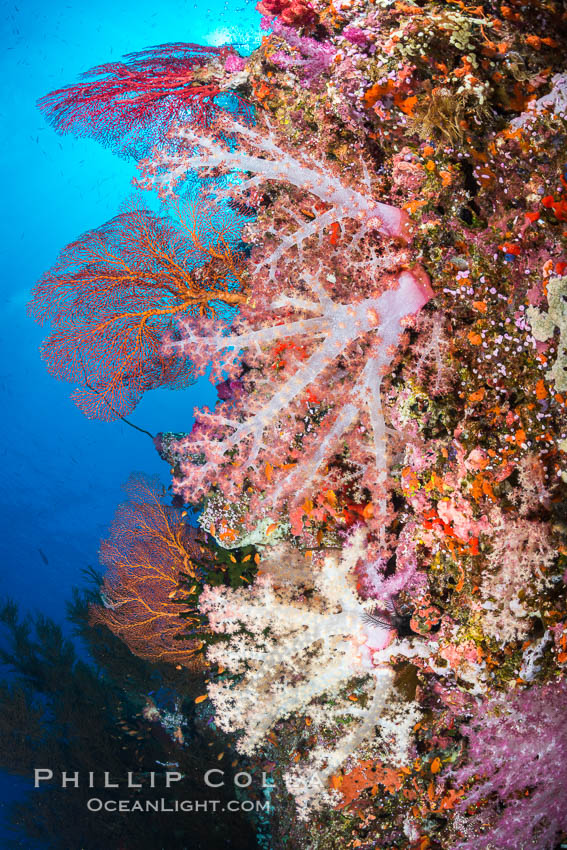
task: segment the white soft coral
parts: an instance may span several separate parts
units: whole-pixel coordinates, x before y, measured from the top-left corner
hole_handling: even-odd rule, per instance
[[[330,730],[334,743],[319,743],[311,752],[307,761],[293,767],[285,776],[288,788],[296,797],[301,815],[305,817],[310,806],[322,802],[328,794],[328,780],[351,754],[375,737],[375,730],[393,685],[394,674],[388,662],[392,654],[410,657],[423,652],[406,641],[395,641],[392,629],[373,622],[366,616],[373,603],[361,600],[354,585],[353,570],[365,550],[365,533],[360,529],[349,540],[340,559],[335,556],[325,558],[315,580],[316,595],[310,600],[294,600],[275,590],[270,577],[260,577],[250,589],[206,588],[201,597],[201,612],[208,615],[212,631],[231,636],[229,640],[211,645],[207,657],[240,678],[217,681],[209,685],[209,695],[215,707],[216,721],[222,730],[242,733],[237,746],[242,753],[251,754],[259,746],[278,720],[296,713],[309,714],[313,731]],[[354,703],[341,693],[352,679],[362,679],[363,698]],[[332,703],[323,701],[324,694],[332,695]]]

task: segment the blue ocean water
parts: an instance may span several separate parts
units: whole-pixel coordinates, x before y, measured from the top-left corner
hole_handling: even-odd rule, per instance
[[[25,307],[33,284],[52,264],[61,248],[80,234],[109,220],[129,195],[135,164],[118,158],[92,140],[58,136],[37,111],[36,100],[54,88],[76,81],[82,71],[152,45],[182,41],[210,44],[238,43],[241,53],[250,52],[259,41],[259,16],[254,10],[255,2],[187,2],[135,0],[103,0],[96,4],[80,0],[25,0],[2,5],[0,66],[2,146],[0,156],[3,193],[0,308],[2,316],[0,382],[2,437],[0,444],[0,597],[11,596],[25,609],[38,609],[61,622],[72,586],[81,583],[81,569],[97,564],[97,548],[122,497],[121,486],[133,471],[159,475],[168,484],[168,467],[158,456],[150,439],[121,423],[89,422],[68,397],[72,386],[57,381],[46,373],[37,349],[46,332],[27,317]],[[151,432],[189,429],[195,404],[210,403],[214,397],[212,385],[202,382],[180,393],[163,390],[148,393],[130,419]],[[8,794],[12,781],[0,788],[0,801]]]

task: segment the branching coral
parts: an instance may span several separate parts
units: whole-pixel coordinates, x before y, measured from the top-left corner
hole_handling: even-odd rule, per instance
[[[199,412],[196,430],[179,448],[189,456],[176,489],[189,499],[200,498],[216,483],[227,496],[237,497],[246,479],[267,493],[252,515],[281,508],[286,499],[296,533],[300,526],[301,506],[324,466],[347,442],[353,463],[368,467],[364,482],[376,496],[376,510],[384,508],[384,493],[377,494],[385,479],[385,428],[380,399],[381,378],[392,360],[405,317],[415,314],[432,295],[427,275],[420,266],[409,267],[409,251],[375,246],[379,232],[404,242],[409,238],[408,215],[401,209],[375,200],[370,178],[362,162],[360,182],[342,174],[331,162],[309,158],[276,136],[269,126],[258,129],[227,121],[218,125],[228,140],[194,133],[190,127],[180,126],[175,135],[186,149],[157,156],[145,166],[144,184],[171,190],[194,168],[206,179],[225,177],[212,191],[219,199],[259,199],[262,188],[277,187],[282,194],[248,229],[255,242],[251,260],[252,285],[250,298],[232,332],[189,322],[181,322],[182,342],[173,341],[164,348],[166,355],[188,353],[203,372],[213,362],[213,376],[241,377],[240,355],[254,372],[254,385],[238,399],[225,402],[214,412]],[[285,200],[286,193],[306,206],[300,219]],[[357,274],[361,284],[354,300],[350,290],[350,274]],[[219,471],[230,461],[230,477]],[[261,217],[272,215],[271,226]]]
[[[410,237],[410,221],[407,212],[374,199],[369,176],[366,171],[366,185],[361,187],[353,186],[328,163],[321,162],[302,152],[285,149],[278,141],[269,124],[262,133],[257,129],[229,120],[219,121],[215,133],[209,136],[196,132],[188,125],[181,125],[172,135],[186,147],[184,151],[158,156],[148,163],[142,181],[146,186],[154,185],[162,192],[169,192],[193,169],[198,170],[201,176],[250,172],[253,176],[245,180],[233,180],[229,189],[216,193],[221,197],[226,194],[235,197],[258,191],[267,180],[287,184],[315,197],[328,208],[323,211],[315,210],[310,223],[303,224],[282,238],[278,247],[261,262],[270,269],[270,279],[274,278],[279,260],[287,250],[294,248],[300,251],[305,240],[332,227],[343,229],[351,221],[356,227],[349,250],[353,249],[365,234],[372,231],[405,241]],[[229,142],[223,143],[220,133],[237,139],[240,146],[235,149]]]
[[[253,398],[245,396],[241,404],[230,402],[218,406],[217,412],[198,412],[196,430],[179,446],[190,456],[204,455],[205,463],[182,463],[184,477],[176,487],[189,499],[204,495],[215,483],[230,497],[238,494],[246,477],[266,487],[266,468],[269,464],[269,492],[260,509],[278,509],[285,500],[295,507],[314,487],[319,471],[340,446],[346,434],[358,425],[363,431],[353,439],[360,444],[356,459],[365,458],[368,467],[365,479],[376,488],[384,481],[386,466],[385,428],[380,397],[381,379],[398,341],[403,317],[418,310],[428,296],[428,290],[413,273],[407,272],[401,274],[397,287],[376,297],[345,305],[334,301],[314,276],[302,273],[307,289],[316,301],[282,296],[274,303],[274,317],[268,315],[259,330],[243,328],[241,334],[225,335],[218,331],[205,336],[197,333],[191,321],[182,324],[185,341],[168,345],[165,353],[181,356],[190,352],[197,369],[203,370],[212,362],[218,370],[234,371],[241,350],[247,351],[250,364],[283,343],[305,351],[302,359],[279,371],[277,384],[272,376],[262,392],[257,384]],[[322,425],[311,438],[307,433],[301,452],[289,454],[301,420],[315,403],[327,409]],[[232,467],[230,478],[220,472],[229,460]],[[349,368],[336,372],[336,364],[345,359]],[[280,309],[285,321],[273,325]],[[364,343],[364,355],[356,347]],[[286,319],[293,310],[297,317]]]
[[[301,37],[292,27],[287,27],[276,21],[273,25],[272,34],[281,37],[281,49],[270,54],[270,62],[274,63],[278,68],[294,71],[300,80],[302,86],[311,88],[315,85],[315,81],[330,68],[336,56],[336,52],[333,47],[327,44],[305,36]]]
[[[552,850],[560,833],[567,829],[566,764],[567,748],[565,703],[566,687],[564,682],[534,687],[516,696],[505,695],[493,698],[477,710],[472,720],[463,730],[469,740],[469,760],[466,766],[456,773],[455,780],[461,784],[476,780],[466,793],[461,808],[470,814],[461,821],[466,834],[457,846],[464,850]]]
[[[547,574],[555,556],[555,549],[551,541],[548,527],[540,523],[521,519],[505,523],[492,517],[493,528],[492,545],[487,571],[483,578],[480,590],[484,602],[483,627],[495,641],[510,642],[526,636],[530,629],[530,606],[526,607],[526,589],[530,587],[532,596],[549,582]]]
[[[229,636],[228,642],[218,643],[208,650],[208,659],[228,670],[231,675],[211,684],[209,690],[220,726],[227,731],[243,731],[237,746],[242,753],[253,753],[277,721],[297,712],[308,714],[313,727],[321,737],[306,762],[291,769],[286,776],[287,787],[294,793],[304,815],[311,804],[320,800],[329,778],[347,758],[366,742],[371,741],[394,680],[394,673],[388,665],[390,655],[411,656],[423,651],[402,640],[390,646],[393,631],[367,616],[372,604],[361,602],[353,585],[352,570],[364,551],[364,532],[358,531],[340,556],[327,556],[315,576],[316,595],[312,601],[292,599],[283,589],[276,590],[269,577],[258,578],[253,587],[234,591],[223,588],[205,590],[201,596],[200,611],[208,616],[212,631]],[[350,703],[343,690],[351,679],[367,679],[357,704]],[[353,721],[341,735],[337,722],[344,718]],[[334,745],[324,740],[335,735]]]

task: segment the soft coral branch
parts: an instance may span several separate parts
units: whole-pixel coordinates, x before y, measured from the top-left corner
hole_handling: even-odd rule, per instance
[[[208,648],[208,659],[227,669],[232,676],[209,684],[209,694],[215,707],[217,724],[226,731],[243,731],[236,747],[243,753],[252,754],[278,720],[298,712],[309,714],[314,731],[337,727],[337,738],[333,746],[316,746],[305,761],[288,771],[285,782],[298,801],[301,816],[306,818],[310,807],[319,804],[328,792],[328,781],[349,755],[376,737],[374,731],[393,685],[394,675],[388,663],[391,655],[410,657],[427,654],[427,650],[401,640],[392,645],[393,631],[365,616],[371,603],[363,603],[354,589],[353,570],[359,558],[365,554],[365,533],[360,529],[351,537],[340,558],[329,554],[315,574],[316,593],[310,600],[290,598],[266,576],[256,581],[252,587],[234,591],[226,588],[205,588],[201,596],[200,609],[208,618],[213,631],[229,638]],[[340,693],[352,678],[366,679],[363,688],[368,701],[354,704]],[[333,702],[329,704],[321,697],[332,694]]]
[[[381,377],[391,361],[402,327],[403,318],[419,309],[429,297],[427,289],[420,275],[408,271],[400,274],[396,287],[377,296],[349,304],[342,304],[332,299],[316,279],[305,273],[304,278],[317,302],[289,300],[284,303],[299,308],[299,318],[276,325],[272,316],[269,324],[255,329],[243,328],[241,334],[215,334],[200,336],[191,320],[180,323],[184,340],[170,342],[165,349],[166,354],[182,355],[189,352],[202,371],[211,360],[218,376],[238,368],[239,355],[244,350],[252,363],[257,356],[264,362],[276,343],[290,339],[310,352],[290,370],[283,369],[279,375],[270,377],[266,391],[247,396],[239,403],[232,401],[220,404],[215,412],[197,410],[195,431],[180,443],[179,448],[185,455],[202,455],[205,463],[182,463],[183,478],[176,482],[176,489],[190,501],[203,496],[216,484],[228,496],[237,496],[245,477],[264,487],[266,464],[270,465],[270,486],[263,503],[263,510],[280,508],[287,499],[289,510],[304,498],[306,492],[313,489],[318,472],[338,449],[346,433],[357,423],[368,423],[360,440],[362,454],[372,467],[375,487],[384,482],[386,471],[385,427],[380,396]],[[302,452],[294,458],[291,448],[301,416],[309,409],[314,394],[327,411],[321,429],[304,439]],[[337,362],[344,358],[351,360],[349,373],[337,373]]]
[[[364,186],[349,185],[343,174],[335,173],[329,164],[319,161],[297,151],[291,151],[280,145],[268,125],[264,132],[237,122],[225,120],[220,123],[215,135],[200,134],[187,125],[181,125],[174,134],[184,148],[172,155],[165,153],[145,165],[145,173],[141,182],[147,186],[154,185],[163,192],[170,192],[192,170],[197,170],[202,177],[234,173],[254,175],[249,178],[231,182],[228,188],[217,190],[217,196],[245,197],[251,191],[256,191],[265,182],[270,181],[294,187],[318,199],[326,208],[316,212],[311,222],[301,224],[288,234],[279,234],[279,245],[261,262],[270,268],[270,278],[274,278],[279,261],[290,248],[301,248],[306,241],[336,223],[342,229],[349,223],[356,226],[351,245],[355,246],[363,235],[370,232],[379,232],[391,238],[407,241],[410,236],[411,222],[406,211],[374,199],[370,185]],[[237,138],[241,146],[235,149],[229,140],[223,141],[218,137],[219,128],[230,138]]]

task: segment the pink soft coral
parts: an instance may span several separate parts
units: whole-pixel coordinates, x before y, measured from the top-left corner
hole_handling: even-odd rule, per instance
[[[463,850],[552,850],[561,832],[567,830],[567,683],[561,682],[540,687],[536,686],[517,695],[502,694],[479,706],[472,720],[461,730],[469,739],[468,763],[456,773],[455,779],[461,784],[474,780],[461,805],[462,810],[471,814],[459,822],[465,826],[463,840],[456,846]]]

